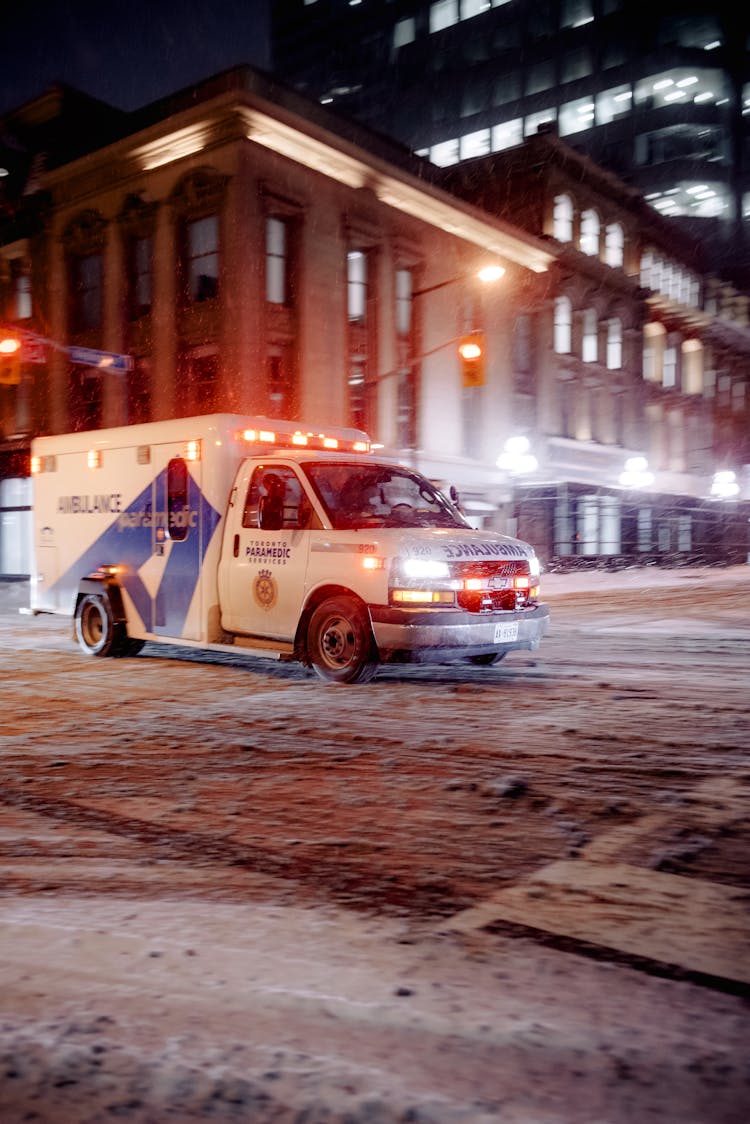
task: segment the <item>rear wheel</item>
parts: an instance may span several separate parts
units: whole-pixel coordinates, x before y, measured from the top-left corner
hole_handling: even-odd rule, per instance
[[[83,597],[77,607],[75,615],[75,636],[84,653],[93,656],[126,656],[135,655],[143,648],[144,641],[128,637],[123,623],[115,621],[110,600],[106,595],[88,594]]]
[[[75,619],[75,634],[80,647],[87,655],[104,657],[115,654],[117,631],[109,599],[103,596],[90,594],[83,597],[76,608]]]
[[[343,684],[368,682],[374,676],[378,665],[370,624],[364,607],[350,597],[335,597],[327,600],[315,609],[310,620],[307,637],[307,653],[311,664],[317,675],[328,681]]]

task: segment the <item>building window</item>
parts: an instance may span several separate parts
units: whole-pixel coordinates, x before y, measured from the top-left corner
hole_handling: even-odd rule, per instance
[[[608,321],[607,328],[607,368],[611,370],[622,368],[622,325],[620,319],[616,318],[612,318]]]
[[[561,79],[563,83],[575,81],[591,74],[593,69],[591,54],[589,47],[582,47],[566,53],[562,56],[562,75]]]
[[[396,331],[401,336],[407,336],[411,334],[412,328],[412,307],[413,275],[411,269],[396,269]]]
[[[667,388],[675,387],[677,384],[677,350],[675,346],[664,347],[663,359],[662,385]]]
[[[598,358],[598,322],[596,310],[592,308],[584,310],[583,317],[582,352],[582,358],[584,362],[596,362]]]
[[[218,399],[218,381],[219,365],[217,352],[210,348],[199,348],[192,352],[187,359],[187,376],[185,380],[187,401],[186,405],[189,409],[189,413],[198,415],[216,412],[220,406]]]
[[[561,137],[581,132],[593,126],[595,117],[595,106],[590,97],[576,99],[562,105],[559,112],[559,133]]]
[[[288,275],[287,261],[288,249],[287,224],[281,219],[269,216],[266,220],[266,299],[269,303],[282,305],[289,304]]]
[[[84,331],[101,327],[103,315],[103,256],[99,253],[74,258],[73,269],[73,331]]]
[[[275,342],[269,345],[266,360],[266,402],[264,408],[271,418],[297,418],[298,408],[297,382],[293,347],[291,343]]]
[[[447,167],[458,163],[459,159],[459,140],[457,138],[444,141],[430,147],[430,161],[439,167]]]
[[[413,17],[409,17],[397,21],[394,27],[393,36],[393,46],[396,50],[411,43],[415,40],[415,21]]]
[[[13,258],[10,262],[11,279],[13,302],[13,318],[17,320],[29,319],[33,315],[31,285],[31,277],[25,262],[20,258]]]
[[[186,253],[187,295],[190,302],[200,302],[218,297],[219,279],[219,228],[218,215],[214,214],[186,222]]]
[[[552,88],[556,85],[555,68],[554,60],[548,59],[530,66],[526,74],[525,91],[527,96],[545,91]]]
[[[613,268],[621,268],[624,263],[624,234],[622,226],[618,223],[611,223],[606,226],[605,239],[604,259],[607,265]]]
[[[592,0],[562,0],[561,7],[561,28],[573,28],[582,26],[593,21],[593,13]]]
[[[554,308],[554,351],[559,354],[566,354],[571,352],[571,331],[572,315],[570,299],[564,295],[555,299]]]
[[[367,254],[361,251],[350,251],[347,256],[347,302],[348,318],[350,322],[359,323],[364,323],[366,319],[368,290],[367,265]]]
[[[572,240],[573,232],[573,206],[571,198],[567,195],[563,194],[555,197],[553,215],[553,235],[559,242],[568,242]]]
[[[633,93],[630,85],[621,85],[598,93],[595,100],[596,124],[601,125],[608,124],[612,121],[629,113],[631,109],[633,98]]]
[[[518,99],[521,94],[521,79],[520,72],[516,70],[512,70],[500,75],[495,79],[493,89],[493,105],[499,106]]]
[[[492,7],[491,0],[460,0],[460,14],[462,20],[466,20],[481,14]]]
[[[582,252],[591,256],[599,256],[599,246],[600,224],[599,216],[595,210],[591,209],[587,209],[582,212],[581,217],[581,223],[579,247]]]
[[[134,320],[150,313],[152,304],[152,239],[148,235],[131,238],[129,249],[129,272],[130,316]]]
[[[459,9],[458,0],[438,0],[438,2],[430,4],[429,17],[429,30],[431,34],[440,31],[457,23],[459,18]]]
[[[150,365],[149,360],[144,358],[137,358],[132,370],[127,373],[127,424],[137,424],[151,421],[151,388]]]
[[[398,448],[413,448],[416,444],[416,364],[414,360],[413,321],[413,272],[409,269],[401,268],[396,270],[396,323],[398,358],[401,369],[397,379],[396,424]]]
[[[523,120],[519,118],[517,119],[493,126],[491,133],[491,145],[492,151],[501,151],[521,143],[523,139]]]
[[[488,154],[490,151],[490,130],[487,128],[470,133],[461,137],[460,142],[460,159],[464,160]]]
[[[555,122],[557,114],[556,108],[551,108],[528,115],[525,119],[524,124],[524,136],[534,136],[543,125]]]

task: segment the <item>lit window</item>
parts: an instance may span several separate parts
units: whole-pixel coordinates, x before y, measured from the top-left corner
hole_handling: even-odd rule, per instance
[[[608,321],[607,330],[607,368],[611,370],[622,368],[622,326],[621,321],[617,318],[613,318]]]
[[[13,292],[14,318],[18,320],[31,318],[32,311],[31,277],[22,259],[14,258],[10,262],[11,277]]]
[[[555,123],[557,112],[554,107],[549,109],[540,111],[530,115],[525,118],[524,127],[524,134],[526,137],[535,135],[541,126],[548,123]]]
[[[491,0],[461,0],[460,5],[460,13],[462,21],[478,15],[491,8]]]
[[[438,2],[430,4],[429,21],[429,27],[430,33],[437,32],[457,23],[459,18],[458,7],[458,0],[438,0]]]
[[[349,320],[362,322],[365,320],[367,305],[367,255],[360,251],[352,251],[347,254],[347,274],[348,316]]]
[[[394,27],[393,38],[393,45],[394,49],[398,49],[414,41],[415,39],[415,21],[413,17],[398,20]]]
[[[651,288],[651,275],[653,259],[653,255],[650,250],[646,250],[641,254],[640,275],[640,285],[644,288]]]
[[[218,216],[214,214],[187,223],[186,231],[187,241],[187,276],[188,296],[191,301],[200,302],[218,296],[219,272],[218,228]]]
[[[608,124],[612,121],[629,113],[631,109],[633,98],[633,94],[630,85],[621,85],[601,92],[596,95],[595,103],[596,121],[598,125]]]
[[[460,138],[460,160],[468,159],[488,154],[490,151],[490,130],[487,128],[470,133],[465,135]]]
[[[564,28],[581,26],[593,21],[593,9],[591,0],[563,0],[561,7],[561,27]]]
[[[566,103],[560,107],[559,118],[559,131],[561,136],[571,135],[585,130],[593,126],[595,117],[595,105],[589,96]]]
[[[596,362],[598,358],[598,323],[596,309],[585,309],[583,317],[582,356],[583,362]]]
[[[623,267],[624,258],[624,238],[623,229],[621,225],[617,223],[607,224],[605,235],[605,246],[604,259],[607,265],[613,268]]]
[[[669,388],[676,386],[677,372],[677,350],[674,346],[664,347],[663,358],[663,365],[662,386]]]
[[[599,217],[596,211],[592,209],[588,209],[582,212],[581,217],[580,242],[579,247],[582,252],[590,256],[599,256],[599,245],[600,223]]]
[[[452,139],[432,146],[430,149],[430,158],[431,162],[440,167],[446,167],[457,163],[459,159],[459,143],[458,139]]]
[[[571,353],[571,328],[572,316],[570,299],[564,295],[555,299],[554,310],[554,351],[559,354]]]
[[[573,204],[569,196],[563,194],[555,197],[553,216],[553,235],[559,242],[568,242],[572,240],[573,226]]]
[[[519,118],[493,126],[491,133],[491,145],[492,151],[500,151],[514,146],[521,143],[523,139],[523,120]]]
[[[411,270],[399,268],[396,272],[396,328],[399,335],[406,336],[410,334],[412,326],[412,302],[413,278]]]
[[[266,301],[275,304],[288,304],[287,267],[287,232],[286,223],[281,219],[270,217],[266,221]]]

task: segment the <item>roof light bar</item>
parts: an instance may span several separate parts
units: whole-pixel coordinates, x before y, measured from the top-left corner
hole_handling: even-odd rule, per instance
[[[259,424],[236,432],[236,439],[246,445],[255,445],[272,446],[278,448],[298,448],[345,452],[370,453],[372,449],[372,444],[367,434],[355,429],[340,428],[328,433],[302,429],[294,422],[274,422],[273,430]]]

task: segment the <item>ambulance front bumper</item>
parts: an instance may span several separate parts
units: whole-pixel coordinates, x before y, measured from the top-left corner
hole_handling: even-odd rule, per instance
[[[434,661],[437,655],[444,659],[460,659],[476,655],[499,654],[514,650],[536,650],[549,628],[549,608],[545,603],[526,609],[475,614],[458,609],[418,609],[369,606],[374,636],[381,658],[385,660],[390,658],[407,659],[411,662]]]

